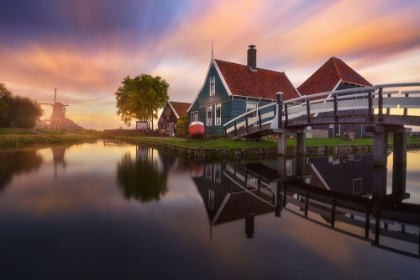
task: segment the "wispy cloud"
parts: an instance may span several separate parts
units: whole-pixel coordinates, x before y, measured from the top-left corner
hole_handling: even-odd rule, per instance
[[[59,88],[59,99],[70,104],[68,116],[85,108],[82,104],[107,108],[97,111],[97,119],[115,119],[115,100],[113,94],[125,76],[134,76],[144,73],[161,76],[169,82],[171,99],[179,101],[192,101],[203,82],[213,49],[215,58],[246,64],[246,49],[249,44],[257,45],[258,55],[257,66],[274,70],[285,71],[296,87],[333,55],[339,57],[373,83],[386,83],[388,78],[393,81],[420,80],[420,19],[417,14],[420,9],[420,2],[411,0],[361,1],[347,0],[335,1],[329,0],[311,1],[307,0],[289,1],[262,0],[237,2],[232,0],[184,1],[161,0],[157,1],[116,1],[112,0],[92,1],[47,0],[43,1],[0,1],[0,59],[2,66],[0,70],[1,81],[15,93],[44,101],[52,99],[53,88]],[[118,120],[110,125],[122,125]]]

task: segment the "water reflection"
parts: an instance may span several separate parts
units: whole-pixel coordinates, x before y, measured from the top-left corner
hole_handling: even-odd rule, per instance
[[[190,169],[198,191],[202,198],[208,218],[211,231],[214,226],[243,219],[245,222],[245,231],[246,237],[251,238],[254,234],[254,217],[256,216],[274,212],[273,193],[271,190],[261,186],[260,181],[247,175],[246,170],[236,166],[217,164],[210,164],[203,166],[190,164]]]
[[[137,149],[136,157],[133,159],[130,153],[125,153],[121,160],[117,165],[117,184],[126,199],[134,198],[142,203],[160,199],[167,191],[167,176],[169,168],[172,166],[173,162],[170,158],[164,158],[160,161],[158,161],[159,155],[156,155],[157,151],[149,149],[141,149]],[[159,166],[159,162],[162,162],[162,167]]]
[[[33,171],[37,171],[43,162],[43,157],[38,154],[37,150],[23,150],[21,151],[0,151],[0,193],[9,184],[14,175],[25,174],[29,173]]]
[[[60,146],[54,146],[56,147],[51,147],[52,155],[53,153],[54,172],[54,179],[57,180],[57,175],[58,177],[57,170],[57,166],[60,166],[64,169],[66,169],[67,164],[65,156],[66,149],[70,147]]]
[[[277,161],[236,165],[211,164],[203,166],[190,165],[191,174],[205,206],[211,228],[216,225],[242,219],[245,220],[245,232],[247,237],[252,237],[254,233],[254,217],[260,215],[274,212],[276,217],[281,217],[281,212],[285,210],[312,221],[342,232],[370,241],[372,245],[417,257],[420,255],[419,229],[420,221],[420,205],[403,202],[411,196],[406,191],[406,165],[393,164],[391,193],[387,193],[387,168],[372,168],[373,157],[370,153],[366,155],[348,155],[341,157],[325,157],[309,158],[303,157],[291,158],[279,157]]]

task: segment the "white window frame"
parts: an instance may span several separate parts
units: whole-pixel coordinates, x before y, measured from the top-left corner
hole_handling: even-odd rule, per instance
[[[213,122],[212,113],[212,109],[213,105],[212,104],[207,106],[206,107],[206,126],[212,126],[212,120]]]
[[[249,112],[250,111],[258,108],[258,102],[248,101],[246,103],[246,112]],[[255,105],[255,107],[251,106],[253,107],[251,109],[249,105]],[[256,115],[256,111],[254,116],[251,117],[257,116]]]
[[[166,116],[170,116],[171,115],[171,111],[172,111],[170,107],[168,105],[165,109],[165,114]]]
[[[210,96],[214,96],[215,94],[215,77],[213,76],[214,77],[210,77],[209,85],[210,95]]]
[[[199,121],[198,120],[198,111],[195,111],[191,112],[191,122]]]
[[[210,209],[214,209],[215,200],[214,199],[215,193],[214,195],[214,190],[210,189],[209,188],[208,203],[208,208]]]
[[[255,109],[258,109],[258,102],[251,101],[247,101],[246,104],[246,112],[248,112]],[[255,117],[257,114],[257,112],[255,112],[251,115],[248,116],[250,117]],[[251,106],[254,108],[249,108],[249,105],[255,105],[255,107]],[[253,125],[258,125],[258,120],[257,122],[253,123]]]
[[[215,103],[215,125],[221,125],[221,103],[217,103],[216,105]],[[219,117],[218,114],[218,108],[219,110]]]

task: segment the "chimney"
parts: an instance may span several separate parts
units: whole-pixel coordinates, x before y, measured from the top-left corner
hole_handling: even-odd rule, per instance
[[[252,70],[256,70],[256,52],[255,45],[248,45],[249,48],[247,52],[247,66],[249,66]]]

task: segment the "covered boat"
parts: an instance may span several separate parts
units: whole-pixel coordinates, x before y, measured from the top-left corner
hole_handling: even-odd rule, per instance
[[[191,122],[189,126],[189,137],[196,139],[201,138],[204,136],[204,125],[203,123],[199,121],[194,121],[196,122]]]

